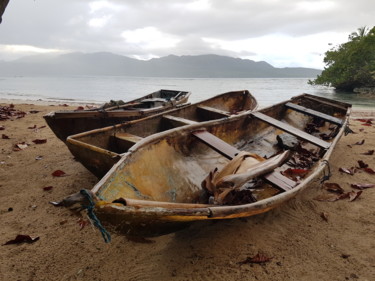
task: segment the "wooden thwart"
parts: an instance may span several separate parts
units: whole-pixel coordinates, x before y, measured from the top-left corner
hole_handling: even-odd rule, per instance
[[[205,130],[201,130],[199,131],[193,132],[193,135],[206,144],[216,151],[218,152],[227,158],[230,159],[234,158],[240,151],[234,147]]]
[[[203,130],[193,132],[193,135],[206,144],[227,158],[231,159],[237,155],[241,151],[234,147],[212,134]],[[297,183],[284,176],[277,172],[273,171],[273,172],[267,174],[263,176],[265,179],[279,188],[285,191],[290,190],[297,185]]]
[[[327,142],[309,134],[290,125],[282,122],[259,112],[252,112],[251,115],[275,127],[295,136],[306,141],[324,149],[328,149],[330,147],[330,143]]]
[[[197,122],[195,121],[183,118],[170,115],[163,115],[163,119],[165,119],[169,121],[173,124],[174,124],[174,127],[196,124]]]
[[[118,133],[114,135],[117,145],[121,150],[126,151],[136,143],[144,138],[138,136],[127,133]]]
[[[316,98],[308,95],[307,94],[304,98],[314,101],[320,104],[324,104],[332,107],[337,108],[346,112],[348,107],[351,107],[351,105],[347,103],[337,101],[331,102],[328,100],[324,100],[320,98]]]
[[[292,103],[289,102],[284,105],[289,108],[302,113],[310,116],[317,117],[324,120],[337,125],[342,126],[343,122],[344,121],[340,119],[311,109]]]
[[[201,105],[197,107],[198,109],[199,110],[209,114],[212,114],[220,118],[229,117],[230,115],[230,113],[226,111],[225,111],[215,108],[207,106],[205,106]]]

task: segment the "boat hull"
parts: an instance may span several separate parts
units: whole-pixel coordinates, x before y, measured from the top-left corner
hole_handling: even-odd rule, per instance
[[[130,101],[118,106],[113,106],[109,108],[102,107],[97,109],[52,112],[44,116],[44,118],[48,125],[59,139],[65,142],[68,136],[91,130],[108,126],[132,120],[136,120],[181,106],[187,105],[187,102],[191,92],[168,90],[161,90],[137,99]],[[160,98],[164,94],[169,98]],[[173,96],[176,96],[179,95],[177,99],[173,99]]]
[[[114,226],[114,229],[127,235],[156,236],[174,231],[173,224],[178,228],[196,221],[230,219],[250,216],[266,212],[288,201],[309,186],[311,182],[321,175],[334,148],[345,130],[350,112],[350,105],[305,94],[265,109],[211,122],[206,124],[196,124],[174,129],[151,136],[134,145],[111,169],[92,190],[101,199],[96,206],[96,211],[102,220]],[[314,156],[308,161],[309,169],[305,168],[306,175],[292,180],[293,184],[286,187],[281,183],[285,178],[286,171],[294,165],[290,159],[270,173],[260,176],[259,185],[250,189],[256,200],[237,203],[226,202],[222,205],[210,202],[210,196],[201,183],[214,168],[221,170],[227,166],[231,152],[234,156],[236,151],[246,151],[260,155],[266,159],[271,159],[281,150],[277,138],[286,132],[297,135],[299,145],[307,148],[293,151],[293,157],[298,157],[301,152],[314,151]],[[315,117],[310,114],[318,114],[320,120],[325,118],[331,122],[323,121],[310,136],[305,132]],[[196,132],[204,131],[215,141],[216,147],[211,147],[196,137]],[[271,174],[279,176],[278,180],[272,180]],[[298,106],[309,110],[302,113]],[[331,138],[322,140],[327,134],[331,134]],[[267,118],[271,118],[274,122],[270,125]],[[219,140],[225,142],[228,146],[220,144]],[[292,181],[288,178],[285,182]],[[331,124],[337,122],[336,126]]]
[[[234,91],[222,94],[209,99],[181,108],[171,110],[142,119],[77,134],[67,138],[66,144],[70,151],[75,157],[80,162],[91,172],[99,178],[103,177],[117,161],[121,158],[121,154],[126,153],[130,147],[140,140],[148,136],[179,126],[183,126],[187,123],[205,122],[209,122],[217,119],[224,118],[250,110],[254,110],[257,106],[255,98],[247,91]]]

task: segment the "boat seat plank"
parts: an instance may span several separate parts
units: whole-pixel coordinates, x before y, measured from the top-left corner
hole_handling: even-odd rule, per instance
[[[213,114],[218,117],[220,118],[229,117],[230,115],[230,113],[226,111],[221,110],[216,108],[211,107],[202,105],[197,106],[197,108],[198,110],[203,112],[204,113],[209,114]]]
[[[337,125],[342,126],[343,122],[344,121],[340,119],[311,109],[292,103],[289,102],[285,104],[286,107],[296,111],[310,116],[317,117],[324,120]]]
[[[141,103],[137,102],[138,103],[133,102],[131,103],[124,104],[122,105],[118,105],[110,107],[104,108],[101,110],[108,111],[122,109],[123,109],[127,108],[141,105]],[[89,111],[91,110],[86,110]],[[93,111],[92,109],[91,111]]]
[[[143,138],[138,136],[127,133],[117,133],[112,137],[114,137],[116,144],[119,148],[122,151],[126,151],[132,146],[139,141],[143,139]]]
[[[259,112],[252,112],[251,115],[275,127],[279,129],[295,136],[306,141],[324,149],[328,149],[330,147],[330,143],[327,142],[309,134],[288,124],[275,119],[264,114]]]
[[[167,100],[163,98],[147,98],[140,101],[143,103],[152,102],[167,102]]]
[[[229,159],[231,159],[235,157],[240,151],[234,147],[219,138],[205,130],[201,130],[199,131],[193,132],[193,135],[210,147],[224,156]]]
[[[233,158],[241,151],[227,143],[209,132],[204,130],[193,132],[194,136],[207,145],[227,158],[231,160]],[[280,189],[284,191],[290,190],[297,185],[297,183],[284,176],[278,172],[274,171],[263,176],[265,179]]]
[[[277,172],[273,172],[263,176],[265,179],[281,189],[285,191],[291,190],[291,189],[297,185],[297,182],[294,181],[284,176],[280,173]]]
[[[134,142],[135,143],[143,139],[144,138],[128,133],[116,133],[115,136],[118,139],[125,140],[130,142]]]
[[[170,115],[163,115],[163,119],[170,121],[174,126],[174,127],[178,127],[180,126],[196,124],[198,122],[191,120],[180,117],[178,117]]]

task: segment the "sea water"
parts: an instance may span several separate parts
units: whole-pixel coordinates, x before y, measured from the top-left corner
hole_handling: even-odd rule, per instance
[[[355,107],[370,108],[375,108],[375,97],[349,93],[337,93],[333,88],[320,86],[312,86],[307,83],[309,79],[301,78],[177,78],[143,77],[105,76],[74,76],[52,77],[25,77],[0,77],[0,100],[11,99],[33,101],[40,100],[48,102],[102,103],[111,100],[121,100],[128,101],[161,89],[183,90],[192,92],[190,99],[192,103],[209,98],[224,92],[242,90],[249,90],[257,99],[260,107],[268,106],[288,99],[299,94],[308,93],[350,103]]]

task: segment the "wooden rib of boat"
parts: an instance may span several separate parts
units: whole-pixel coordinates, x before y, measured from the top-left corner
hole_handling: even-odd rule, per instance
[[[94,187],[92,191],[100,200],[96,202],[95,211],[100,219],[126,235],[155,236],[169,233],[196,221],[228,219],[251,216],[268,211],[287,201],[309,186],[311,181],[321,177],[328,164],[328,160],[333,150],[346,128],[352,105],[311,95],[303,94],[289,100],[255,112],[251,112],[203,124],[195,124],[174,129],[147,137],[133,146]]]
[[[52,112],[44,116],[44,118],[49,126],[58,138],[65,142],[68,136],[95,129],[117,124],[123,122],[142,118],[178,107],[187,105],[188,99],[191,93],[186,91],[170,90],[162,89],[139,98],[126,102],[121,101],[117,102],[112,101],[98,108],[82,110],[67,110]]]
[[[138,120],[85,132],[71,136],[67,138],[66,144],[71,152],[75,157],[79,161],[89,170],[99,178],[103,177],[114,164],[121,158],[121,154],[127,152],[130,147],[147,136],[173,128],[199,122],[205,122],[228,117],[249,110],[254,110],[257,106],[257,102],[253,96],[245,90],[224,93],[200,102]]]

